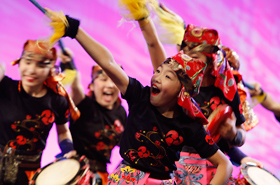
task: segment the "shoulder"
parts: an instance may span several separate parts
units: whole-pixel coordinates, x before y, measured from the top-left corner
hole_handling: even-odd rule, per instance
[[[9,93],[16,91],[18,88],[19,81],[18,80],[14,80],[7,76],[4,76],[2,80],[0,82],[0,88],[1,92],[5,92],[5,90],[8,94]]]
[[[0,82],[1,86],[3,84],[11,84],[12,83],[17,84],[20,82],[18,80],[14,80],[7,76],[4,76],[2,80]]]
[[[86,106],[95,104],[96,102],[94,99],[86,95],[85,94],[85,98],[78,104],[77,103],[77,107],[82,106]]]
[[[126,92],[125,95],[122,95],[122,98],[126,99],[128,102],[128,103],[132,102],[136,102],[143,98],[144,97],[148,95],[149,95],[150,87],[146,86],[147,87],[143,87],[143,86],[137,79],[129,77],[129,84]]]
[[[61,95],[56,93],[52,90],[49,88],[48,89],[48,97],[53,104],[60,105],[68,106],[68,103],[67,98]]]

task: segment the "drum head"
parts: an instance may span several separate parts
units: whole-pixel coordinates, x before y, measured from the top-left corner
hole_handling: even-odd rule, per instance
[[[280,180],[276,178],[273,174],[266,170],[262,168],[260,168],[254,165],[247,165],[246,164],[241,166],[241,172],[246,180],[251,184],[254,185],[280,185]]]
[[[80,169],[80,162],[74,159],[65,159],[53,163],[49,165],[41,171],[41,172],[37,177],[35,183],[37,185],[59,185],[66,184],[72,180],[76,175]]]

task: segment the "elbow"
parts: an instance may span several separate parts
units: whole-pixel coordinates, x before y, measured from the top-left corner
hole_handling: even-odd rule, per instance
[[[233,166],[230,160],[228,158],[227,163],[228,168],[227,166],[227,168],[230,174],[232,174],[233,170]]]

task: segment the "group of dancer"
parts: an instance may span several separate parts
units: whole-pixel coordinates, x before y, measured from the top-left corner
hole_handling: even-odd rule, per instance
[[[89,180],[83,184],[199,184],[237,184],[236,180],[231,177],[233,168],[232,163],[239,164],[253,162],[262,167],[260,162],[247,156],[237,148],[245,143],[246,128],[241,95],[237,83],[241,81],[239,73],[233,73],[232,68],[240,64],[231,61],[232,50],[222,49],[218,32],[214,29],[210,29],[190,24],[186,26],[178,47],[178,53],[167,58],[164,50],[146,5],[139,1],[120,1],[120,6],[125,8],[129,13],[130,18],[137,21],[147,44],[154,72],[151,78],[151,85],[145,87],[136,79],[127,75],[120,65],[116,63],[111,52],[103,45],[94,39],[79,26],[79,20],[46,9],[48,16],[52,21],[51,25],[59,25],[61,29],[55,29],[56,41],[62,37],[69,37],[76,39],[97,65],[93,65],[91,75],[92,80],[88,86],[89,91],[86,95],[81,84],[80,74],[75,66],[72,53],[68,50],[60,55],[61,65],[66,75],[66,79],[71,77],[67,70],[74,71],[72,79],[67,81],[70,86],[70,95],[63,86],[62,74],[57,74],[54,66],[58,55],[51,41],[27,40],[20,58],[12,63],[18,66],[21,78],[18,82],[5,75],[5,66],[0,64],[0,160],[0,184],[29,184],[33,176],[40,167],[41,156],[51,127],[55,122],[61,154],[57,157],[71,158],[77,155],[84,156],[88,159],[90,168]],[[232,110],[230,116],[222,121],[218,129],[219,140],[214,141],[208,131],[208,119],[212,112],[224,105],[228,105]],[[259,85],[255,83],[255,88],[250,91],[253,96],[263,96],[262,105],[273,112],[278,120],[280,116],[280,104],[272,104],[273,100],[270,96],[262,91]],[[107,164],[110,163],[111,151],[116,145],[120,145],[120,154],[123,160],[112,174],[107,173]],[[119,93],[129,106],[129,112],[128,116],[121,104]],[[67,122],[71,122],[69,128]]]

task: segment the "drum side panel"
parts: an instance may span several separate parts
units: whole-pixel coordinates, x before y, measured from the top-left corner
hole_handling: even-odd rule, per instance
[[[80,164],[77,160],[73,159],[66,159],[56,162],[55,162],[43,170],[41,172],[38,176],[35,182],[36,185],[59,185],[66,184],[75,177],[78,172],[80,168]]]
[[[258,167],[249,167],[247,173],[250,179],[257,185],[280,185],[280,181],[277,178],[267,171]]]

